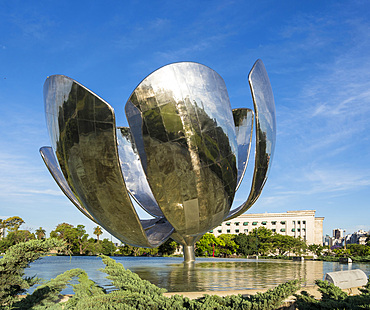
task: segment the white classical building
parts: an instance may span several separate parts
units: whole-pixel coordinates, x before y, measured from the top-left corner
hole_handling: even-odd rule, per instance
[[[211,231],[216,237],[222,234],[230,234],[249,233],[254,229],[262,226],[272,230],[274,232],[295,237],[301,237],[302,239],[307,241],[307,244],[316,244],[323,245],[323,223],[324,217],[315,217],[316,210],[304,210],[302,211],[288,211],[285,213],[272,213],[250,214],[243,214],[236,218],[222,223]]]

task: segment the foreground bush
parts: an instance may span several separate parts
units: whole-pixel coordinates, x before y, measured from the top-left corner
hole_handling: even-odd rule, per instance
[[[370,309],[370,282],[368,281],[367,285],[362,289],[360,289],[361,293],[360,295],[349,296],[348,294],[332,284],[325,281],[317,280],[314,282],[319,286],[319,291],[322,296],[321,300],[317,300],[311,295],[304,291],[302,291],[300,295],[295,295],[297,299],[296,304],[299,310],[320,309]]]
[[[125,269],[123,265],[106,256],[101,255],[105,268],[100,270],[108,274],[107,278],[111,280],[116,290],[108,292],[87,277],[86,272],[80,269],[72,269],[41,285],[32,293],[23,298],[19,298],[17,294],[24,293],[26,289],[39,282],[37,278],[24,278],[24,268],[28,267],[30,263],[53,248],[65,246],[60,241],[51,239],[44,241],[36,240],[18,244],[10,248],[0,262],[0,309],[176,309],[190,309],[194,310],[207,309],[228,309],[265,310],[278,308],[285,299],[300,289],[300,282],[296,280],[287,282],[265,292],[248,297],[237,295],[223,297],[206,295],[201,298],[194,300],[176,294],[170,298],[163,295],[166,290],[160,288],[146,280],[142,280],[137,274]],[[323,296],[321,301],[317,301],[311,296],[304,292],[296,298],[300,309],[369,309],[370,299],[370,288],[369,284],[363,289],[363,293],[358,296],[348,296],[338,288],[321,281],[317,281]],[[72,286],[75,294],[66,302],[60,302],[60,293],[70,282],[73,277],[78,277],[78,284]]]

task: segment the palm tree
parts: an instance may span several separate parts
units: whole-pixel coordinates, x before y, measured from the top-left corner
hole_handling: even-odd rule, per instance
[[[41,227],[39,227],[35,232],[38,240],[44,239],[46,234],[46,231]]]
[[[98,226],[94,228],[94,230],[93,234],[97,236],[97,240],[99,243],[99,236],[103,234],[102,230],[100,226]]]

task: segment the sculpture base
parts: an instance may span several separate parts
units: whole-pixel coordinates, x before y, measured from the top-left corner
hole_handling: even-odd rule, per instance
[[[194,244],[190,246],[188,245],[183,245],[184,263],[190,263],[195,261]]]

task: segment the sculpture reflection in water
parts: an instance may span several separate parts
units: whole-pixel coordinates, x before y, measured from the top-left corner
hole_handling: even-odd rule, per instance
[[[107,102],[74,80],[62,75],[49,76],[44,85],[44,96],[47,125],[53,147],[42,147],[40,151],[45,163],[55,180],[66,195],[85,215],[126,244],[143,247],[157,247],[170,237],[182,244],[186,263],[194,260],[194,245],[203,234],[217,226],[223,221],[238,216],[250,208],[259,196],[266,181],[275,145],[275,107],[270,83],[263,62],[258,59],[248,76],[253,99],[255,113],[249,109],[232,109],[224,81],[215,71],[203,65],[189,62],[175,63],[162,67],[145,78],[132,93],[125,106],[129,127],[116,127],[114,110]],[[254,113],[256,138],[255,163],[251,191],[245,203],[231,211],[234,196],[243,178],[250,153]],[[130,197],[134,199],[141,208],[151,215],[151,219],[141,219],[137,213]]]

